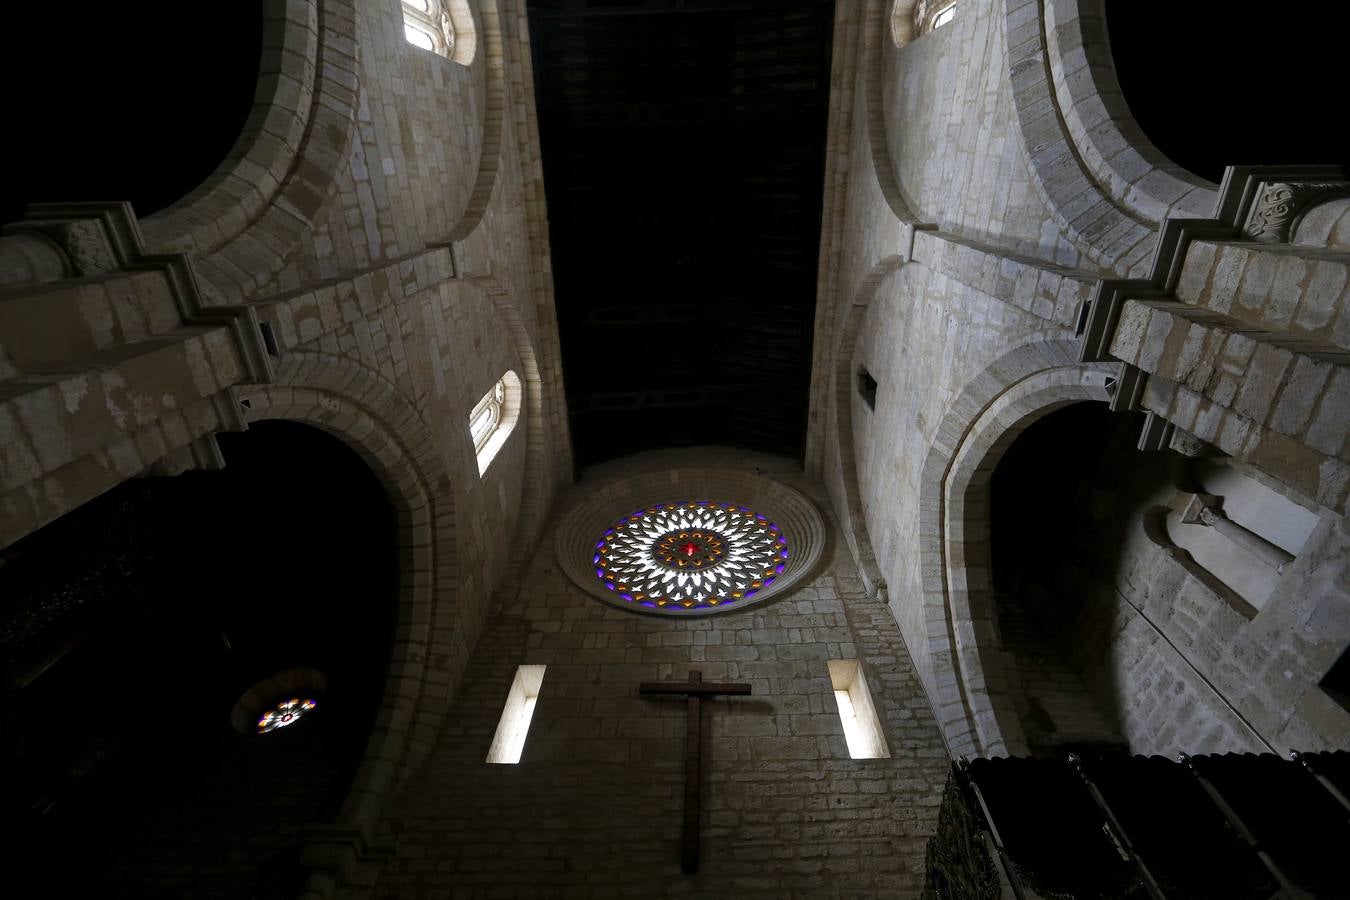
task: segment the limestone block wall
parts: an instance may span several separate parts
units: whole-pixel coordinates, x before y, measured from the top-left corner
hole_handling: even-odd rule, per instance
[[[1071,267],[1084,257],[1058,225],[1037,190],[1022,149],[1021,134],[1015,119],[1007,68],[1003,22],[998,13],[1002,0],[965,3],[951,23],[898,48],[890,40],[880,41],[885,135],[900,187],[922,221],[939,223],[943,228]]]
[[[465,6],[475,28],[464,36],[464,64],[412,46],[405,38],[399,2],[353,3],[342,0],[276,0],[268,4],[263,71],[253,117],[239,145],[205,186],[146,222],[146,237],[152,250],[186,252],[196,258],[207,293],[229,299],[288,289],[402,256],[467,233],[485,205],[501,146],[504,76],[498,6],[495,0]]]
[[[499,42],[497,22],[485,23],[469,39],[478,46],[468,66],[412,45],[405,39],[401,6],[396,2],[359,3],[360,68],[354,132],[348,154],[338,171],[333,202],[276,278],[275,287],[282,290],[395,258],[447,239],[469,210],[481,166],[496,167],[502,114],[500,97],[493,98],[489,111],[489,92],[501,92],[500,47],[487,48],[490,38]],[[479,4],[474,16],[496,18],[495,3]]]
[[[288,370],[306,365],[315,371],[345,367],[360,381],[380,380],[405,399],[423,422],[456,494],[460,603],[480,619],[510,560],[507,551],[520,526],[529,425],[522,420],[481,478],[468,428],[469,411],[508,369],[521,373],[524,367],[502,312],[481,282],[448,278],[449,254],[442,253],[432,266],[393,266],[364,277],[260,307],[264,321],[275,323]]]
[[[1323,511],[1291,563],[1274,580],[1274,589],[1257,610],[1234,604],[1212,579],[1233,578],[1221,568],[1204,576],[1151,535],[1145,518],[1179,493],[1170,483],[1150,493],[1127,496],[1112,515],[1118,519],[1087,567],[1067,570],[1060,637],[1078,668],[1113,715],[1134,752],[1170,755],[1200,746],[1228,753],[1334,749],[1343,746],[1350,733],[1350,715],[1317,685],[1344,649],[1347,636],[1345,614],[1350,598],[1346,583],[1350,549],[1344,518]]]
[[[1003,450],[1029,422],[1062,403],[1088,401],[1152,412],[1153,447],[1166,447],[1174,427],[1272,480],[1326,516],[1326,535],[1339,534],[1346,500],[1345,275],[1335,253],[1344,207],[1344,174],[1328,169],[1232,170],[1222,191],[1170,164],[1140,134],[1116,87],[1099,0],[983,0],[961,4],[953,22],[926,35],[894,26],[886,14],[910,15],[912,4],[841,4],[837,15],[834,86],[806,469],[820,474],[869,591],[887,598],[953,753],[1024,751],[1025,683],[1001,643],[989,580],[987,481]],[[1209,590],[1167,561],[1126,555],[1112,562],[1115,580],[1089,589],[1099,614],[1081,627],[1093,642],[1073,664],[1136,749],[1237,749],[1297,740],[1314,747],[1346,741],[1350,724],[1317,683],[1350,639],[1339,616],[1344,549],[1329,536],[1301,602],[1288,599],[1241,626],[1195,592]],[[860,368],[879,383],[873,410],[856,390]],[[1188,611],[1197,602],[1205,625],[1197,630]],[[1128,546],[1144,538],[1143,523],[1135,521]]]
[[[1013,278],[1003,278],[1003,299],[962,283],[959,278],[974,279],[961,262],[980,261],[980,253],[921,234],[916,242],[915,259],[880,287],[865,314],[853,357],[852,368],[865,367],[879,382],[876,409],[868,409],[855,390],[842,400],[851,404],[853,459],[842,462],[856,467],[867,529],[897,617],[915,658],[926,662],[930,651],[928,614],[922,600],[924,589],[921,520],[917,513],[928,457],[946,413],[964,386],[1018,346],[1062,338],[1067,330],[1054,319],[1070,315],[1083,288],[1080,283],[1026,269],[1021,263],[1000,263]],[[1014,302],[1012,292],[1021,290],[1026,297]]]
[[[999,644],[1004,652],[1004,667],[1013,682],[1010,692],[1030,748],[1035,752],[1048,753],[1062,747],[1078,744],[1120,744],[1122,739],[1112,717],[1106,713],[1112,708],[1099,702],[1099,697],[1110,697],[1109,693],[1089,689],[1079,671],[1082,667],[1061,651],[1039,620],[1014,598],[1000,596],[997,608]]]
[[[18,225],[56,246],[63,269],[17,271],[0,298],[0,461],[0,541],[11,542],[128,478],[220,464],[211,435],[272,417],[291,419],[330,431],[351,444],[380,476],[398,516],[400,573],[398,626],[384,705],[331,840],[317,837],[305,854],[322,895],[358,869],[364,838],[381,805],[428,754],[499,583],[533,545],[554,493],[571,472],[523,2],[472,1],[476,51],[465,65],[408,46],[397,1],[279,0],[270,4],[256,114],[232,156],[203,187],[157,217],[138,223],[124,207],[66,204]],[[509,367],[521,376],[524,395],[520,422],[482,479],[467,426],[470,409]]]
[[[1083,270],[1138,274],[1146,269],[1155,227],[1167,216],[1202,217],[1210,214],[1216,187],[1171,163],[1147,140],[1130,115],[1115,78],[1101,0],[980,0],[963,4],[950,24],[920,35],[904,24],[912,4],[902,0],[891,5],[892,26],[878,41],[875,80],[885,142],[899,188],[920,219],[975,240]]]
[[[518,896],[807,896],[820,893],[913,897],[922,885],[924,844],[935,820],[947,757],[921,688],[888,609],[866,595],[851,563],[832,533],[826,559],[811,578],[782,597],[740,612],[675,621],[616,609],[581,591],[565,578],[549,548],[538,551],[522,578],[511,584],[477,648],[444,732],[426,768],[411,782],[387,821],[398,852],[376,886],[377,897],[495,889]],[[686,678],[692,668],[709,680],[746,681],[754,687],[751,697],[718,698],[704,703],[704,791],[701,870],[690,878],[679,873],[685,707],[680,700],[639,698],[638,682]],[[835,705],[827,660],[861,659],[891,753],[890,759],[850,760]],[[517,665],[547,666],[520,764],[491,765],[484,762]],[[754,479],[779,479],[823,504],[824,494],[788,461],[727,451],[697,458],[701,468],[718,459]],[[677,466],[689,455],[665,453],[627,460],[587,474],[575,490],[578,497],[601,475]]]

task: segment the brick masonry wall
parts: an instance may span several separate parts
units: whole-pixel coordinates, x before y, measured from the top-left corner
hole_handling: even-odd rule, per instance
[[[933,826],[948,757],[889,610],[863,593],[860,580],[834,534],[826,559],[815,576],[785,597],[739,613],[681,621],[631,614],[588,597],[564,578],[549,548],[539,550],[522,580],[500,594],[500,607],[485,631],[431,760],[398,801],[387,824],[399,836],[398,857],[380,880],[379,896],[913,896],[922,884],[924,843]],[[685,715],[683,702],[638,697],[638,681],[684,679],[693,667],[707,680],[748,681],[755,692],[748,698],[721,698],[705,704],[705,791],[701,870],[691,878],[679,872]],[[850,760],[835,705],[826,660],[861,658],[892,754],[890,759]],[[521,764],[494,766],[483,762],[516,666],[548,665]],[[773,473],[823,503],[823,493],[779,461]]]

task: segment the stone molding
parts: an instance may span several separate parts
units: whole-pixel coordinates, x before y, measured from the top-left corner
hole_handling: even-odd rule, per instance
[[[1350,182],[1342,181],[1321,182],[1309,181],[1305,182],[1264,182],[1242,228],[1243,236],[1262,243],[1288,243],[1304,215],[1316,205],[1330,200],[1350,197]]]
[[[1125,299],[1169,298],[1174,294],[1190,244],[1198,240],[1240,240],[1244,237],[1270,242],[1274,237],[1256,237],[1253,230],[1269,235],[1280,233],[1287,239],[1299,217],[1318,201],[1350,194],[1350,183],[1328,181],[1326,176],[1343,174],[1339,167],[1312,166],[1295,168],[1230,167],[1225,174],[1213,217],[1206,219],[1168,217],[1160,227],[1150,265],[1144,278],[1100,279],[1080,313],[1075,335],[1080,339],[1080,362],[1099,362],[1112,360],[1109,349]]]
[[[878,289],[892,275],[900,270],[907,260],[899,256],[889,256],[877,263],[869,272],[853,301],[845,311],[845,318],[830,359],[833,392],[835,443],[843,486],[842,496],[832,496],[846,543],[858,567],[868,593],[875,597],[884,585],[884,579],[877,563],[865,517],[858,481],[853,422],[853,357],[862,321]]]
[[[1054,67],[1049,49],[1043,0],[1006,0],[1004,24],[1008,69],[1016,122],[1035,189],[1061,229],[1086,256],[1104,268],[1133,273],[1144,268],[1150,243],[1152,223],[1099,185],[1076,144],[1056,90]]]
[[[1040,0],[1046,48],[1056,101],[1079,158],[1097,186],[1125,208],[1150,223],[1158,223],[1169,216],[1202,218],[1213,206],[1218,186],[1174,164],[1157,149],[1138,125],[1128,107],[1115,74],[1103,0]]]
[[[450,231],[443,241],[433,241],[430,246],[465,240],[478,226],[491,201],[501,161],[506,105],[506,62],[501,23],[497,0],[481,0],[478,12],[466,7],[461,11],[475,21],[474,42],[482,44],[485,58],[486,101],[483,122],[483,138],[478,167],[472,191],[462,218]]]
[[[918,21],[922,17],[918,11],[928,4],[928,0],[892,0],[889,14],[891,39],[896,48],[902,48],[920,36],[921,32]]]
[[[864,97],[866,105],[866,132],[873,170],[879,187],[894,217],[907,227],[910,236],[905,240],[912,241],[912,228],[937,228],[935,224],[923,224],[903,195],[888,140],[884,96],[884,54],[895,51],[885,45],[885,24],[880,20],[883,7],[881,0],[868,0],[867,15],[863,29],[864,53],[862,62]]]

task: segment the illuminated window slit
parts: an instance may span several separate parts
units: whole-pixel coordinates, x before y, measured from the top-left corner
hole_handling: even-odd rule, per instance
[[[500,720],[486,759],[489,764],[516,764],[520,761],[529,727],[536,705],[546,666],[542,665],[523,665],[518,667],[506,700]]]
[[[855,659],[845,660],[829,660],[828,664],[834,693],[850,756],[855,759],[882,758],[890,756],[880,721],[878,717],[859,662]]]

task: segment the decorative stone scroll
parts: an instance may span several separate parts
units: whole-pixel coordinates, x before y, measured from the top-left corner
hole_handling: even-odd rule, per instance
[[[1297,223],[1310,208],[1326,200],[1350,196],[1350,182],[1338,181],[1318,182],[1286,182],[1266,183],[1253,205],[1243,229],[1244,236],[1263,243],[1287,243]]]

